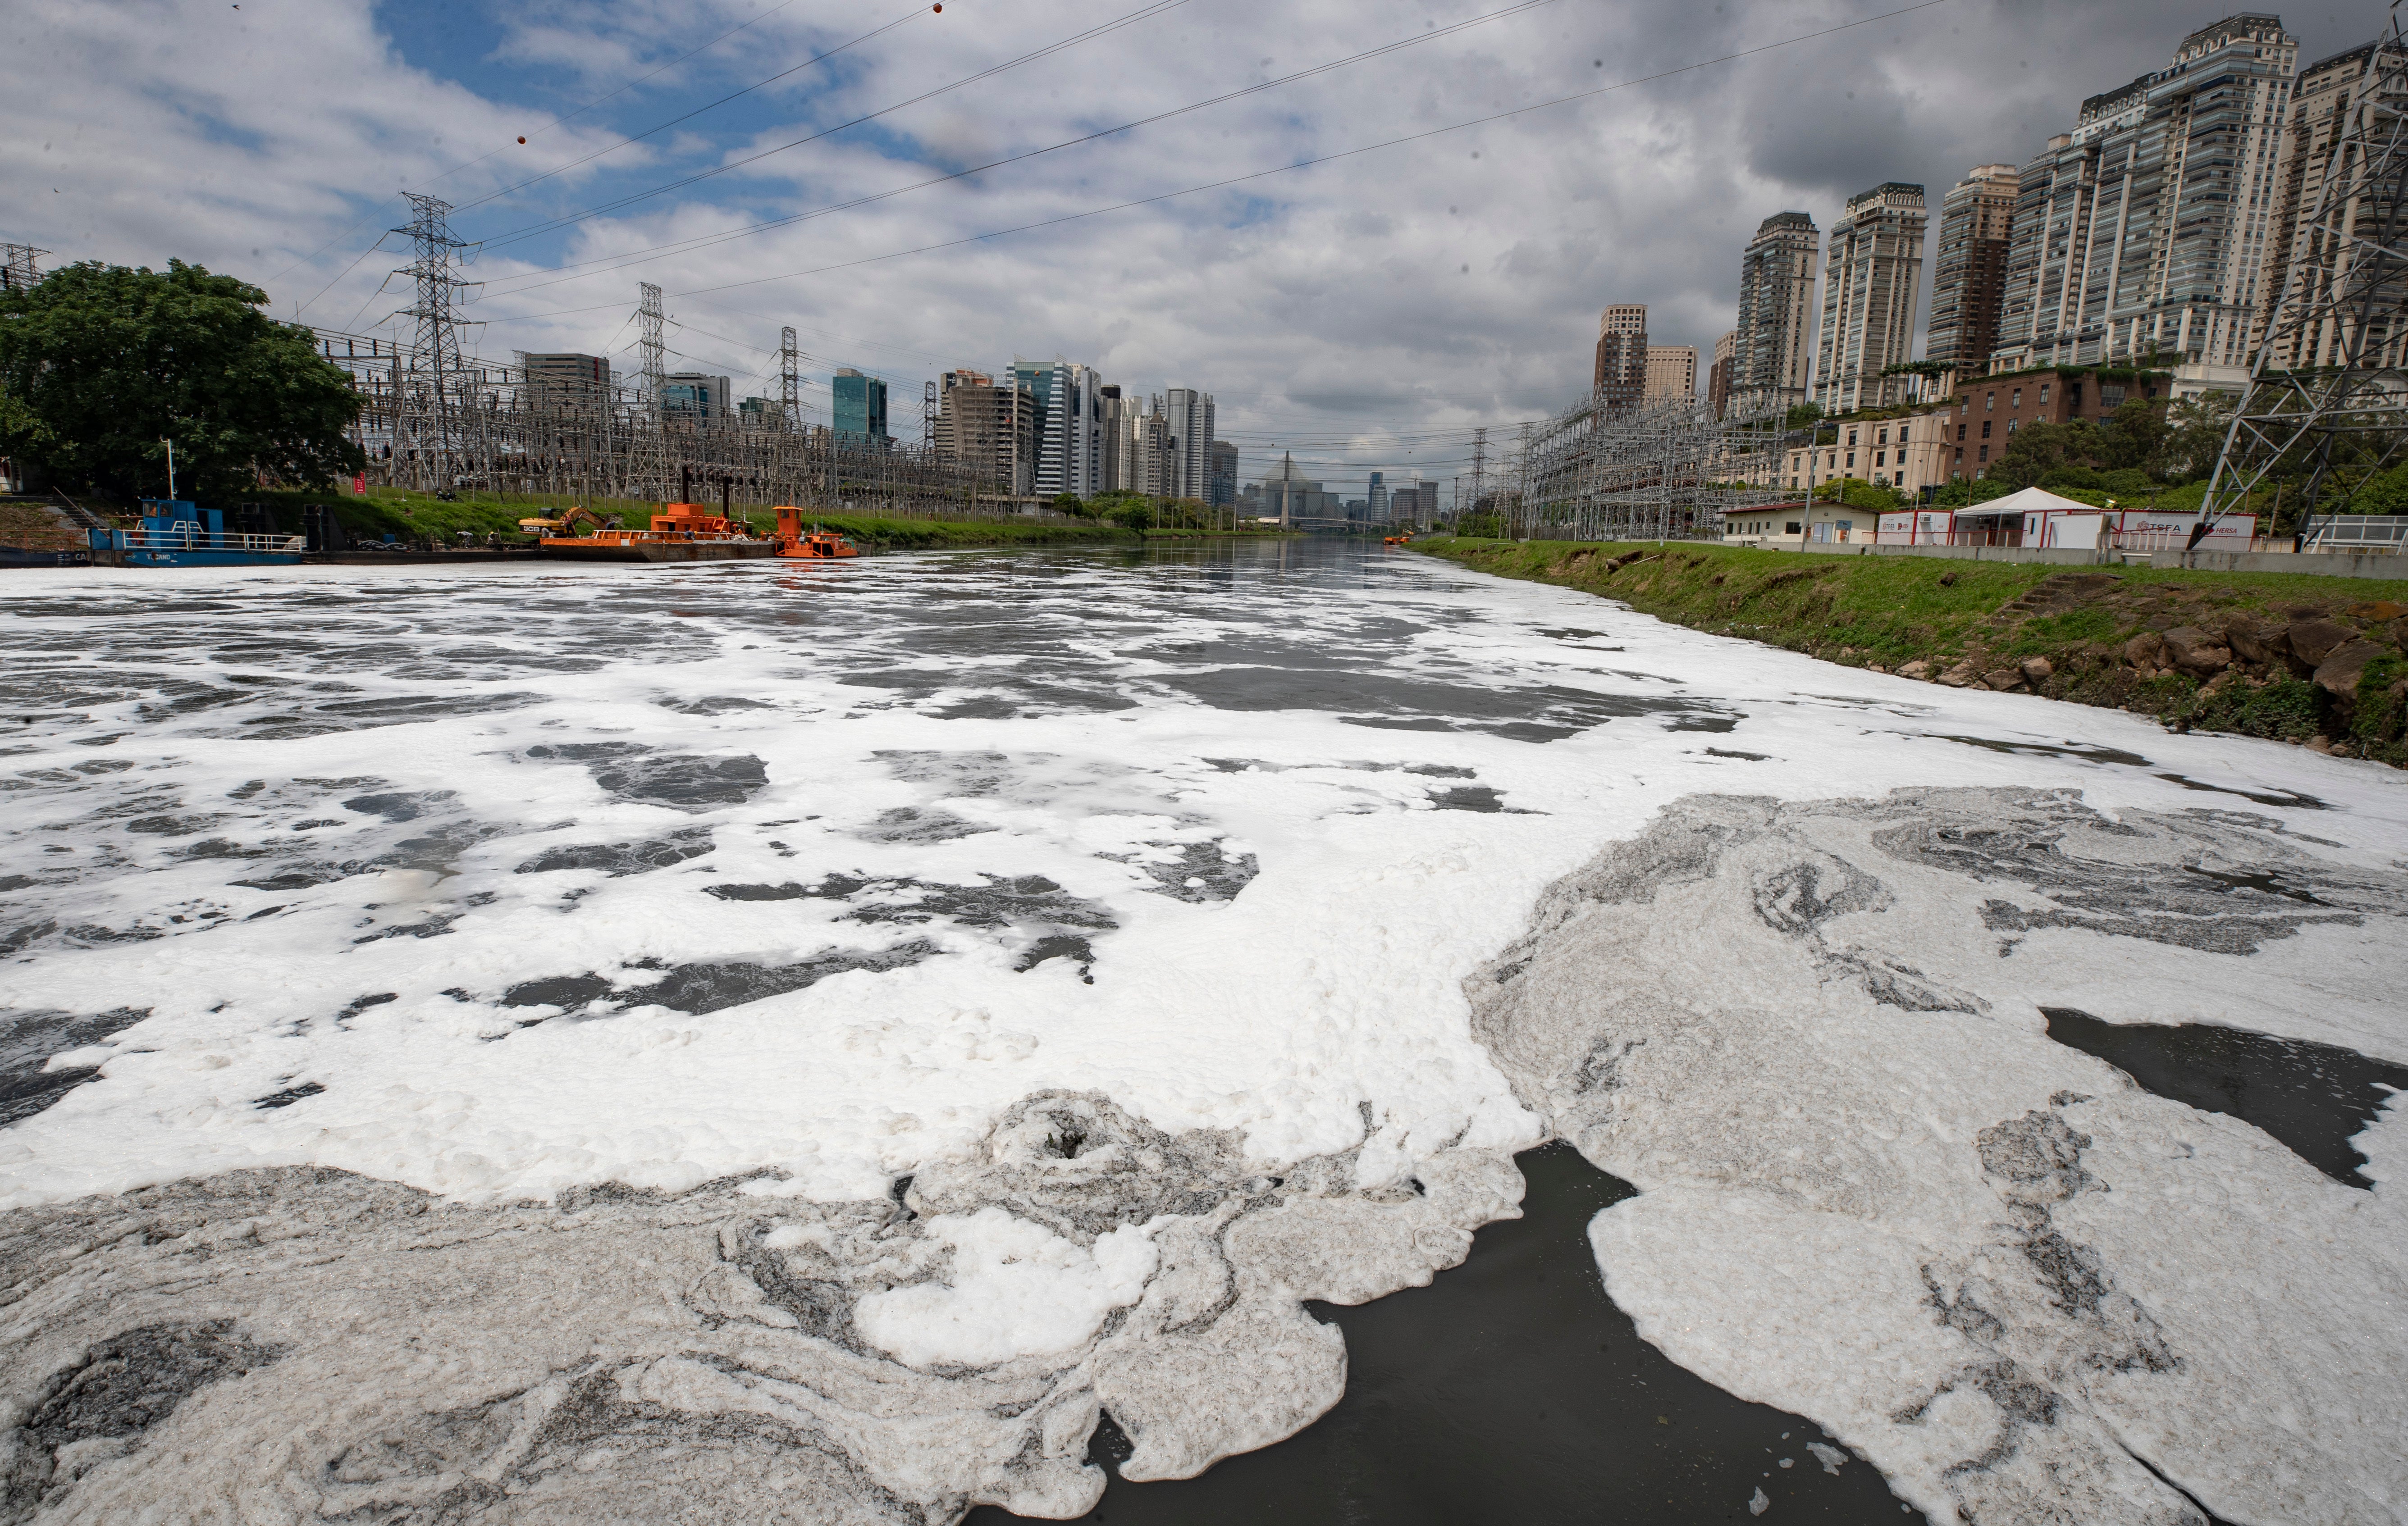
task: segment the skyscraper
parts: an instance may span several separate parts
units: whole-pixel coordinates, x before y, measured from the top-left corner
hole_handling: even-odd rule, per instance
[[[1848,200],[1845,216],[1833,226],[1825,263],[1823,304],[1813,399],[1828,415],[1907,400],[1906,378],[1883,375],[1886,367],[1910,360],[1928,221],[1923,186],[1886,181]]]
[[[1066,492],[1083,498],[1104,491],[1103,408],[1100,378],[1092,367],[1056,358],[1051,362],[1015,361],[1012,368],[1015,378],[1037,402],[1039,443],[1033,492],[1047,498]]]
[[[1369,473],[1366,501],[1366,516],[1373,523],[1385,523],[1388,518],[1389,497],[1383,471],[1373,471]]]
[[[1992,372],[2054,365],[2092,365],[2170,352],[2216,366],[2245,364],[2265,291],[2261,278],[2271,249],[2286,235],[2274,227],[2277,164],[2298,44],[2273,16],[2243,12],[2185,37],[2169,66],[2084,101],[2073,131],[2057,135],[2022,170],[2010,249],[2004,313]]]
[[[1716,418],[1723,417],[1732,393],[1738,335],[1737,330],[1721,335],[1715,342],[1707,386],[1707,400]]]
[[[1601,314],[1596,353],[1593,387],[1605,411],[1617,414],[1636,406],[1647,394],[1648,346],[1645,305],[1615,305],[1607,307]]]
[[[665,417],[707,425],[726,421],[735,406],[729,378],[700,373],[670,373],[662,379],[661,405]]]
[[[964,463],[983,474],[996,489],[1010,495],[1025,496],[1032,492],[1038,451],[1037,409],[1033,397],[1010,377],[1000,386],[987,374],[965,369],[946,372],[940,381],[940,401],[935,445],[939,454]]]
[[[1213,396],[1191,389],[1172,388],[1166,395],[1171,457],[1170,473],[1171,485],[1164,490],[1164,496],[1204,500],[1210,492],[1210,448],[1215,425]]]
[[[1733,359],[1732,392],[1783,403],[1804,402],[1810,382],[1809,342],[1815,264],[1822,235],[1808,213],[1784,210],[1763,221],[1742,256],[1740,307]]]
[[[834,430],[839,438],[854,441],[886,441],[889,437],[888,426],[887,384],[885,380],[849,367],[837,370],[832,379]]]
[[[1948,192],[1942,202],[1925,358],[1970,376],[1983,373],[1998,342],[2013,221],[2021,181],[2015,164],[1980,164]]]
[[[1237,496],[1240,450],[1234,443],[1216,439],[1210,442],[1210,479],[1206,502],[1212,506],[1225,506],[1234,502]]]
[[[2371,253],[2363,240],[2378,232],[2389,208],[2381,196],[2358,196],[2343,203],[2335,225],[2311,226],[2329,182],[2343,181],[2358,166],[2333,147],[2363,119],[2381,120],[2408,109],[2408,102],[2383,89],[2382,55],[2372,41],[2321,60],[2299,71],[2276,174],[2277,190],[2266,237],[2266,264],[2259,280],[2258,332],[2266,335],[2296,264],[2308,285],[2300,295],[2305,301],[2330,297],[2330,286],[2350,282],[2353,267]],[[2268,364],[2280,369],[2340,364],[2348,337],[2338,319],[2325,318],[2302,336],[2267,335],[2275,349]],[[2401,366],[2408,335],[2395,307],[2378,303],[2361,357],[2365,364]],[[2356,279],[2369,278],[2361,267]]]
[[[1665,400],[1690,400],[1695,399],[1698,352],[1695,346],[1664,346],[1649,345],[1646,353],[1645,399],[1650,402]]]

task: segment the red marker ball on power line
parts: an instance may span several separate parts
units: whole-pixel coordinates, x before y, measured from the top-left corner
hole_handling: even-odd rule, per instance
[[[525,136],[522,135],[517,138],[518,143],[522,145],[525,144],[527,140]]]

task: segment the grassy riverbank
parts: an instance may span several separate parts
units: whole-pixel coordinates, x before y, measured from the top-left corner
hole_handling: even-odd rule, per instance
[[[2095,570],[1914,557],[1827,556],[1695,543],[1607,545],[1439,538],[1415,541],[1413,549],[1487,572],[1578,588],[1693,629],[1768,642],[1830,661],[1960,687],[1982,686],[2147,713],[2172,726],[2271,737],[2408,766],[2408,606],[2397,585],[2290,573],[2212,573],[2130,567]]]
[[[281,530],[298,533],[305,503],[333,504],[347,534],[356,539],[377,540],[389,534],[405,542],[449,541],[463,531],[480,541],[491,533],[515,539],[520,519],[551,516],[575,502],[639,528],[661,507],[655,502],[564,498],[558,502],[464,492],[452,502],[417,492],[372,487],[366,498],[344,492],[257,492],[247,500],[267,505]],[[845,534],[869,548],[904,549],[1045,544],[1137,544],[1140,535],[1115,526],[1002,520],[942,521],[838,513],[812,515],[811,522]],[[765,508],[739,505],[738,513],[764,534],[774,525],[774,516]]]

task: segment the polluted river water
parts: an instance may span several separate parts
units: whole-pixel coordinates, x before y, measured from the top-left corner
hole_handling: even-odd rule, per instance
[[[2408,792],[2393,771],[2034,699],[1924,686],[1670,627],[1604,602],[1353,542],[882,556],[829,567],[27,572],[2,588],[0,1240],[16,1314],[0,1372],[16,1426],[7,1496],[16,1519],[187,1514],[724,1520],[1560,1519],[1610,1498],[1617,1519],[2372,1520],[2408,1494],[2401,1170]]]

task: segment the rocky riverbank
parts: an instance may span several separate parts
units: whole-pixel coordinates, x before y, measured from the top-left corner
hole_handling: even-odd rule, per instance
[[[2175,730],[2210,730],[2284,740],[2323,751],[2408,765],[2408,606],[2362,581],[2301,574],[2207,573],[2132,567],[2079,572],[2043,566],[1900,557],[1816,557],[1707,544],[1607,546],[1439,539],[1415,547],[1484,571],[1583,589],[1691,628],[1752,638],[1839,663],[1961,688],[1980,686],[2150,714]]]

